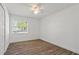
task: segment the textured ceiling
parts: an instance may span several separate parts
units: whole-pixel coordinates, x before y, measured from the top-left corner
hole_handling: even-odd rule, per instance
[[[61,3],[43,3],[39,4],[43,7],[43,10],[38,14],[33,14],[32,10],[31,9],[32,3],[7,3],[7,5],[9,12],[10,13],[14,15],[24,16],[31,17],[35,18],[40,19],[47,16],[58,12],[65,9],[66,8],[70,7],[76,4]]]

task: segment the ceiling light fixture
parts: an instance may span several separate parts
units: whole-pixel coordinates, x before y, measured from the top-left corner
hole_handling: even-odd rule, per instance
[[[34,14],[36,14],[40,13],[41,9],[42,9],[40,5],[38,4],[33,4],[32,6],[32,10]]]

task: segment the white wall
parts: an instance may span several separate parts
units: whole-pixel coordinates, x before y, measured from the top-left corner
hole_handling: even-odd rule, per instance
[[[74,52],[79,53],[79,5],[75,6],[74,6],[65,10],[64,10],[53,15],[47,17],[41,20],[41,27],[40,25],[41,29],[41,34],[40,38],[47,41],[57,45],[61,47],[65,48]]]
[[[4,53],[4,11],[0,3],[0,55]]]
[[[5,20],[4,21],[5,24],[4,25],[5,28],[4,31],[5,29],[4,36],[5,34],[4,41],[5,46],[4,44],[5,48],[4,46],[6,52],[6,48],[7,49],[10,42],[9,41],[9,14],[6,4],[2,4],[2,5],[4,9],[5,14],[4,17]]]
[[[25,17],[15,15],[11,15],[10,18],[10,42],[14,42],[25,41],[34,39],[38,39],[39,37],[39,20],[31,18],[28,18],[28,19]],[[28,24],[28,33],[20,33],[22,34],[18,33],[12,33],[11,29],[12,29],[11,23],[12,25],[13,20],[18,20],[18,21],[22,19],[25,20],[23,19],[27,20]]]
[[[0,4],[0,54],[4,54],[4,53],[8,47],[9,43],[9,16],[7,8],[5,4]]]

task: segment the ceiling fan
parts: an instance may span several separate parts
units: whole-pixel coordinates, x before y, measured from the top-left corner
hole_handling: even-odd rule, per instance
[[[42,10],[43,9],[44,9],[41,4],[37,4],[39,3],[35,4],[32,4],[32,10],[34,14],[37,14],[41,12]]]

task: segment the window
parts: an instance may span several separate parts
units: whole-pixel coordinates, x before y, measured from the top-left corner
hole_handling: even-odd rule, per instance
[[[15,22],[15,20],[11,23],[13,23],[12,26],[12,32],[17,33],[27,33],[28,31],[28,25],[27,21],[23,20],[19,20],[19,21],[16,20]]]

